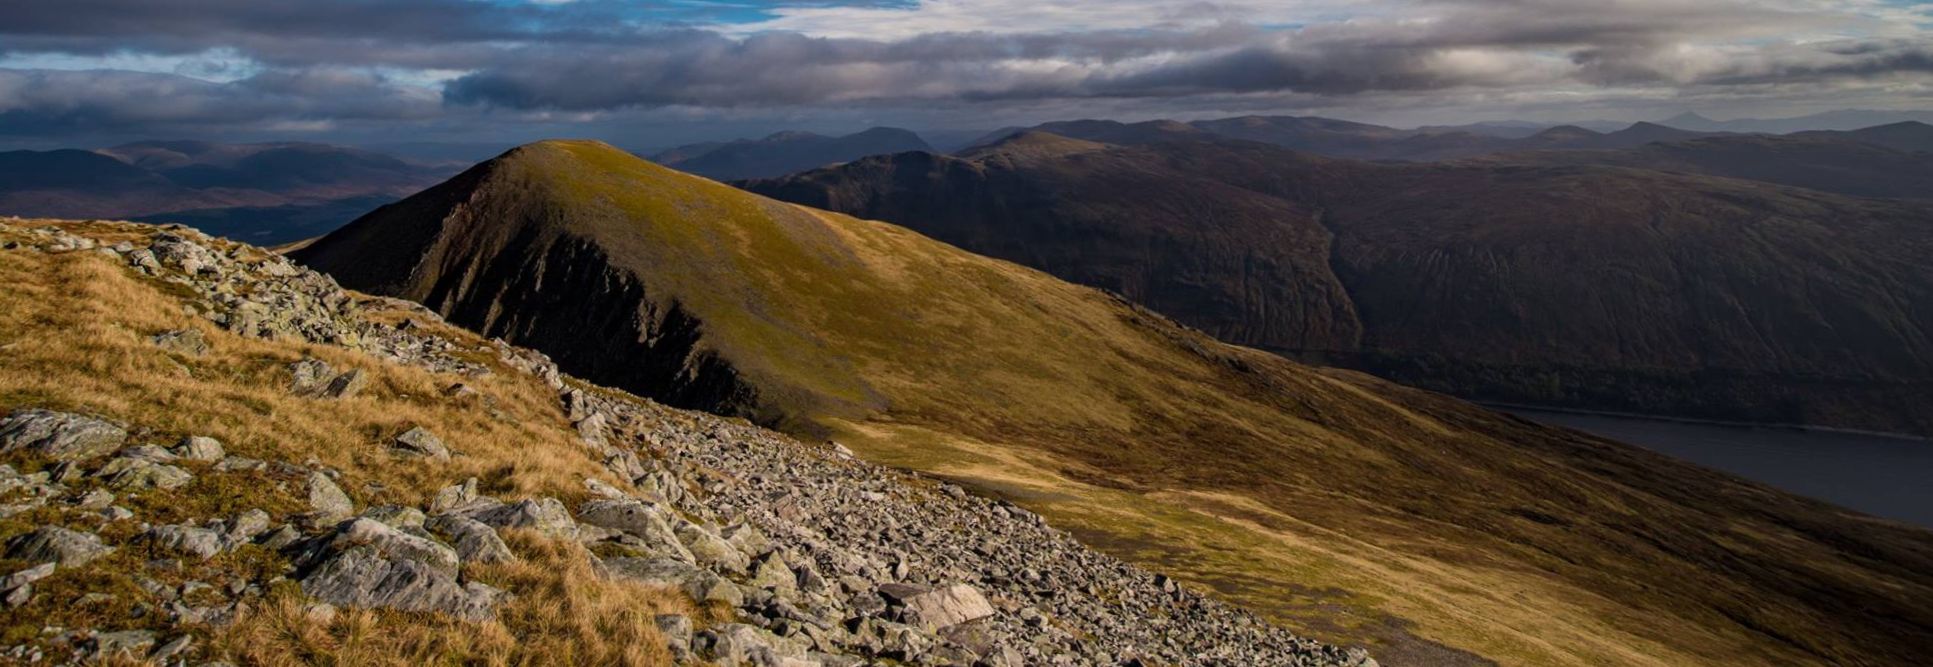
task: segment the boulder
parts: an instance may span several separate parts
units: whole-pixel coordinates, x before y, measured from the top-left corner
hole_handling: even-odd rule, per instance
[[[330,380],[317,391],[318,396],[324,398],[338,399],[354,396],[367,386],[369,381],[367,376],[361,369],[351,369],[336,376]]]
[[[271,523],[271,516],[259,509],[251,509],[240,513],[228,523],[227,528],[223,536],[224,540],[231,546],[247,543],[269,530]]]
[[[777,552],[772,552],[756,560],[751,567],[751,574],[747,584],[784,593],[797,592],[797,579],[795,574]]]
[[[176,448],[176,453],[179,457],[189,460],[203,462],[219,462],[225,457],[225,449],[221,442],[215,438],[202,436],[185,436]]]
[[[331,367],[328,363],[319,359],[306,358],[290,364],[289,368],[292,376],[291,385],[291,392],[300,395],[312,395],[324,386],[333,376]]]
[[[305,478],[305,485],[307,500],[312,511],[319,523],[333,523],[349,516],[354,512],[353,502],[329,477],[320,472],[312,472]]]
[[[450,451],[440,438],[420,426],[411,428],[395,438],[392,444],[392,451],[403,455],[425,457],[442,460],[450,459]]]
[[[452,548],[430,539],[406,532],[372,519],[356,518],[340,523],[332,533],[317,538],[305,547],[298,564],[309,563],[359,547],[371,547],[382,557],[407,560],[423,563],[435,570],[455,577],[460,563],[459,556]]]
[[[84,565],[110,552],[114,549],[103,544],[98,536],[57,526],[42,526],[31,532],[17,536],[7,542],[6,557],[38,563],[55,563],[62,567],[75,567]]]
[[[674,530],[676,535],[697,563],[728,573],[737,574],[744,573],[750,565],[749,556],[741,551],[709,529],[695,523],[681,522]]]
[[[68,461],[88,460],[109,454],[119,449],[128,437],[127,431],[119,425],[98,418],[76,414],[34,409],[16,410],[0,423],[0,452],[28,449],[57,460]]]
[[[655,506],[632,499],[614,500],[591,500],[579,506],[578,520],[585,524],[624,532],[641,539],[650,550],[688,562],[693,562],[693,556],[682,543],[666,519],[666,511]]]
[[[903,608],[905,621],[937,630],[994,615],[994,610],[989,602],[973,587],[963,584],[934,588],[909,584],[890,583],[879,586],[879,593],[889,604]]]
[[[300,581],[303,591],[310,596],[334,605],[420,612],[436,612],[471,621],[482,621],[492,617],[499,592],[477,583],[459,584],[454,572],[401,552],[385,550],[375,545],[365,544],[327,553]]]
[[[433,515],[461,510],[477,502],[480,498],[478,491],[478,482],[476,478],[472,477],[459,484],[449,486],[441,489],[429,503],[428,512]]]

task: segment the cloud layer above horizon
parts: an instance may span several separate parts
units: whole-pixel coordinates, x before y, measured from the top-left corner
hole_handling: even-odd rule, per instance
[[[722,0],[523,2],[512,0],[10,0],[0,6],[0,137],[71,137],[214,132],[469,136],[625,126],[668,128],[704,121],[803,123],[827,119],[936,125],[1102,115],[1137,118],[1255,112],[1336,114],[1395,120],[1450,122],[1484,116],[1611,117],[1687,108],[1773,115],[1833,107],[1916,108],[1933,107],[1933,5],[1882,0],[1706,0],[1331,0],[1160,2],[1149,0],[958,0],[755,1]]]

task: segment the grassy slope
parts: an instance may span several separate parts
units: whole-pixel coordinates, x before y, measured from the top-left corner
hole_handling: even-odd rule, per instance
[[[1214,341],[1100,293],[1007,263],[971,255],[894,226],[784,205],[646,163],[600,143],[548,142],[520,149],[494,164],[466,206],[489,209],[499,197],[548,202],[539,215],[606,249],[611,263],[640,277],[657,299],[679,301],[704,322],[705,341],[755,384],[788,388],[767,399],[831,430],[870,456],[951,476],[1014,497],[1109,549],[1222,590],[1232,598],[1334,639],[1375,641],[1385,654],[1438,662],[1450,655],[1410,634],[1513,664],[1758,664],[1917,654],[1933,643],[1933,614],[1915,601],[1933,593],[1933,535],[1857,516],[1622,446],[1543,428],[1350,373],[1319,371]],[[442,223],[379,213],[358,223],[374,244],[383,230]],[[883,399],[883,411],[825,410],[857,395]]]
[[[341,485],[361,507],[385,504],[418,506],[439,488],[475,475],[486,492],[506,498],[553,496],[574,505],[585,498],[585,477],[616,481],[578,441],[551,390],[527,374],[503,368],[489,351],[472,358],[498,372],[460,380],[480,392],[472,399],[444,399],[442,390],[457,379],[336,347],[266,341],[232,335],[184,312],[179,287],[139,276],[113,260],[88,251],[54,255],[5,249],[0,258],[0,413],[28,406],[96,413],[146,428],[129,443],[171,444],[184,434],[216,436],[232,455],[300,464],[312,458],[342,472]],[[591,571],[581,546],[508,530],[521,563],[473,567],[469,576],[517,594],[495,621],[478,625],[399,612],[346,610],[327,623],[309,619],[291,582],[272,592],[268,604],[219,636],[201,627],[202,640],[255,664],[633,664],[669,664],[652,614],[691,612],[683,593],[603,579]],[[134,606],[161,604],[132,582],[142,560],[164,555],[130,547],[79,570],[64,570],[37,586],[41,593],[26,607],[0,611],[0,643],[19,643],[48,625],[106,630],[154,625],[130,614]],[[171,493],[118,494],[142,521],[157,524],[224,516],[255,507],[276,513],[304,511],[298,485],[257,473],[217,474],[193,465],[196,481]],[[295,397],[287,391],[289,362],[319,357],[338,369],[361,368],[370,378],[369,387],[354,397],[332,401]],[[427,427],[464,454],[448,461],[399,464],[385,452],[387,439],[415,424]],[[252,545],[174,573],[183,579],[219,580],[217,573],[281,572],[261,564],[280,557]],[[154,333],[185,328],[200,329],[212,348],[196,358],[167,352],[147,342]],[[133,227],[114,223],[67,223],[67,230],[109,242],[134,237]],[[0,538],[29,530],[47,509],[0,520]],[[367,316],[392,323],[408,316],[409,311],[368,300]],[[488,349],[484,340],[442,324],[427,324],[465,347]],[[118,600],[70,605],[75,591],[117,590]],[[0,241],[24,239],[20,231],[49,221],[0,222]],[[3,461],[29,474],[48,463],[17,451]],[[106,526],[123,539],[137,529],[130,520]],[[22,564],[0,561],[0,570],[15,572]]]

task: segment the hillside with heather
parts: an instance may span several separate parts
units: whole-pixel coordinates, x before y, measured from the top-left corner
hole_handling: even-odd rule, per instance
[[[546,142],[522,147],[367,217],[298,251],[297,259],[354,288],[418,302],[454,324],[548,352],[564,371],[673,404],[747,418],[815,439],[830,438],[872,461],[919,470],[1034,511],[1105,552],[1162,572],[1329,642],[1359,643],[1390,664],[1747,664],[1912,659],[1933,621],[1920,610],[1933,543],[1925,532],[1861,516],[1609,441],[1544,427],[1357,373],[1308,367],[1262,352],[1226,345],[1117,297],[945,245],[904,228],[778,202],[651,164],[600,143]],[[1066,159],[1107,159],[1092,143],[1037,141],[1029,150]]]

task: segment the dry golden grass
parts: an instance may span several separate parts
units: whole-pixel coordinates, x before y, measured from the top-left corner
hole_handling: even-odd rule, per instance
[[[293,586],[277,591],[263,610],[243,620],[219,642],[223,650],[250,665],[411,665],[460,663],[483,665],[604,665],[645,666],[670,664],[671,658],[653,621],[656,614],[698,614],[687,598],[670,590],[598,577],[581,545],[547,539],[529,531],[505,531],[505,537],[522,561],[472,568],[471,577],[517,593],[516,597],[499,608],[497,621],[470,625],[429,615],[375,610],[346,610],[320,623]]]
[[[420,506],[437,489],[475,475],[485,492],[507,498],[553,495],[572,505],[585,496],[583,479],[596,477],[621,486],[579,442],[550,389],[481,351],[468,358],[493,366],[487,377],[459,377],[396,364],[343,348],[237,337],[183,311],[182,288],[137,275],[113,259],[91,251],[55,255],[7,249],[0,256],[0,412],[35,407],[99,414],[134,426],[131,442],[170,445],[188,433],[219,438],[231,454],[299,464],[312,460],[341,471],[341,485],[361,507],[385,504]],[[669,663],[651,619],[656,613],[693,613],[689,600],[678,592],[601,579],[592,572],[582,546],[507,534],[522,563],[469,568],[465,574],[515,594],[493,623],[466,624],[431,615],[346,610],[326,626],[306,621],[295,585],[284,582],[228,633],[191,629],[250,664],[547,664],[648,665]],[[132,616],[133,608],[157,602],[133,583],[137,573],[169,584],[234,576],[264,584],[285,565],[279,556],[251,546],[175,572],[145,572],[144,561],[166,555],[131,545],[85,568],[66,569],[42,583],[34,603],[0,613],[0,640],[29,641],[46,625],[107,630],[153,626]],[[151,524],[224,517],[252,508],[266,509],[279,519],[302,509],[298,483],[265,473],[218,473],[203,464],[182,463],[197,475],[191,484],[171,492],[123,493],[117,501]],[[306,357],[321,358],[337,369],[362,368],[371,381],[357,396],[336,401],[290,395],[288,364]],[[387,440],[411,426],[424,426],[444,439],[458,455],[446,462],[396,458],[387,452]],[[148,342],[156,332],[198,328],[211,347],[200,357],[168,353]],[[0,520],[0,540],[60,517],[51,507]],[[107,223],[62,223],[68,230],[109,242],[130,237],[129,227]],[[411,314],[374,299],[365,303],[370,318],[394,322]],[[97,527],[109,542],[126,543],[136,530],[126,521]],[[0,222],[0,240],[28,240],[22,229],[49,221]],[[436,323],[436,331],[469,349],[482,349],[484,340]],[[16,451],[0,460],[30,473],[50,463]],[[443,389],[459,381],[479,392],[463,400],[444,396]],[[113,601],[69,604],[86,592],[113,592]]]
[[[358,505],[385,504],[417,505],[438,488],[470,476],[480,477],[489,492],[511,496],[554,495],[569,501],[583,498],[585,477],[613,478],[582,449],[551,391],[531,378],[494,364],[493,356],[480,353],[473,360],[491,362],[496,372],[476,378],[437,374],[338,347],[242,338],[185,313],[174,286],[141,278],[105,256],[87,252],[52,255],[16,252],[0,268],[0,345],[8,346],[0,362],[0,408],[40,407],[98,413],[147,429],[140,439],[171,445],[173,437],[190,434],[217,437],[236,455],[300,463],[311,458],[342,472]],[[306,357],[320,358],[338,370],[360,368],[371,377],[369,387],[354,397],[333,401],[292,396],[287,365]],[[386,451],[389,438],[419,424],[438,434],[459,455],[448,462],[400,461]],[[212,349],[200,358],[169,353],[147,342],[155,333],[190,327],[202,330]],[[484,342],[463,331],[438,324],[434,331],[477,349]],[[411,314],[370,300],[372,319],[396,320]],[[477,389],[477,397],[459,400],[443,396],[443,389],[458,381]],[[486,400],[503,415],[492,418]]]

